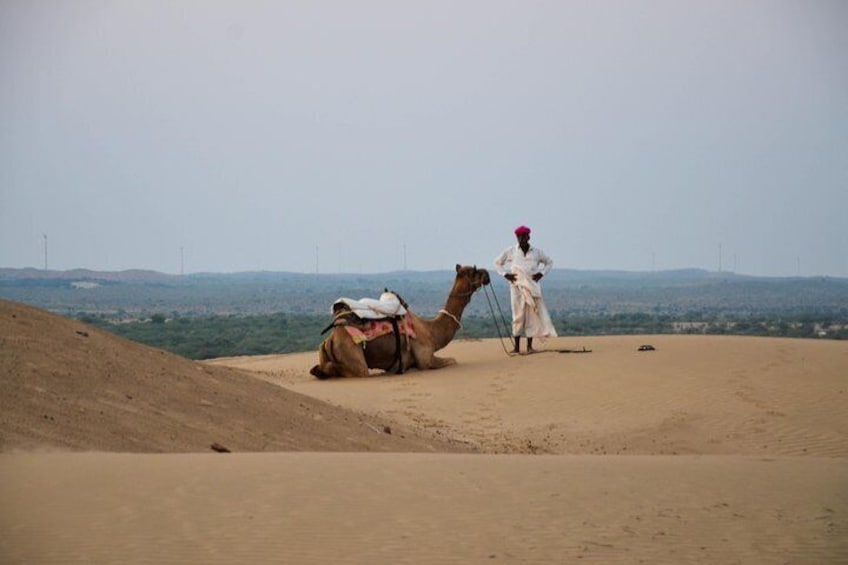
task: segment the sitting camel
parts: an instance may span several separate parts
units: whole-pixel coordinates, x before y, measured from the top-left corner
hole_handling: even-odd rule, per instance
[[[460,326],[461,317],[474,292],[482,286],[490,283],[489,274],[485,269],[456,265],[456,278],[444,307],[434,319],[425,320],[407,310],[406,317],[411,321],[415,337],[409,338],[404,334],[399,341],[401,345],[402,371],[410,368],[427,369],[436,369],[457,363],[454,359],[436,357],[435,352],[443,348],[452,340]],[[345,323],[337,318],[331,334],[319,347],[319,363],[310,370],[311,374],[320,379],[336,377],[365,377],[369,375],[369,368],[387,371],[396,366],[398,357],[395,335],[390,334],[375,338],[362,346],[357,344],[345,328]]]

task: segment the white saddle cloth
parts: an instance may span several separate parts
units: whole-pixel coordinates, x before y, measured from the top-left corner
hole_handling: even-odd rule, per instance
[[[384,292],[379,299],[365,298],[358,300],[343,297],[338,299],[334,304],[331,312],[335,313],[337,304],[343,303],[360,318],[367,319],[378,319],[396,316],[402,316],[406,314],[406,310],[401,303],[399,298],[393,292]]]

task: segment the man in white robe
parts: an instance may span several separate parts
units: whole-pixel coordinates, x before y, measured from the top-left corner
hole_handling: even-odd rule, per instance
[[[512,333],[514,340],[514,353],[519,353],[520,340],[522,336],[527,338],[527,353],[533,353],[533,337],[545,338],[558,336],[542,297],[540,279],[551,271],[553,261],[540,249],[529,245],[531,229],[523,225],[515,230],[517,244],[506,249],[493,261],[498,273],[510,282],[512,321]]]

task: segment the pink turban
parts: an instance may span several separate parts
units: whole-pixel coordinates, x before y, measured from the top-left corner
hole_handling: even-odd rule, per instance
[[[529,235],[531,232],[530,228],[524,225],[522,225],[517,228],[516,228],[514,232],[516,236],[521,235]]]

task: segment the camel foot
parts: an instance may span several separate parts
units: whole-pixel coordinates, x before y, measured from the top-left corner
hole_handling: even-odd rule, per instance
[[[331,376],[323,371],[319,365],[315,365],[310,369],[310,373],[317,378],[322,380],[330,378]]]
[[[429,368],[432,369],[437,369],[446,367],[452,365],[456,364],[455,358],[444,358],[433,356]]]

